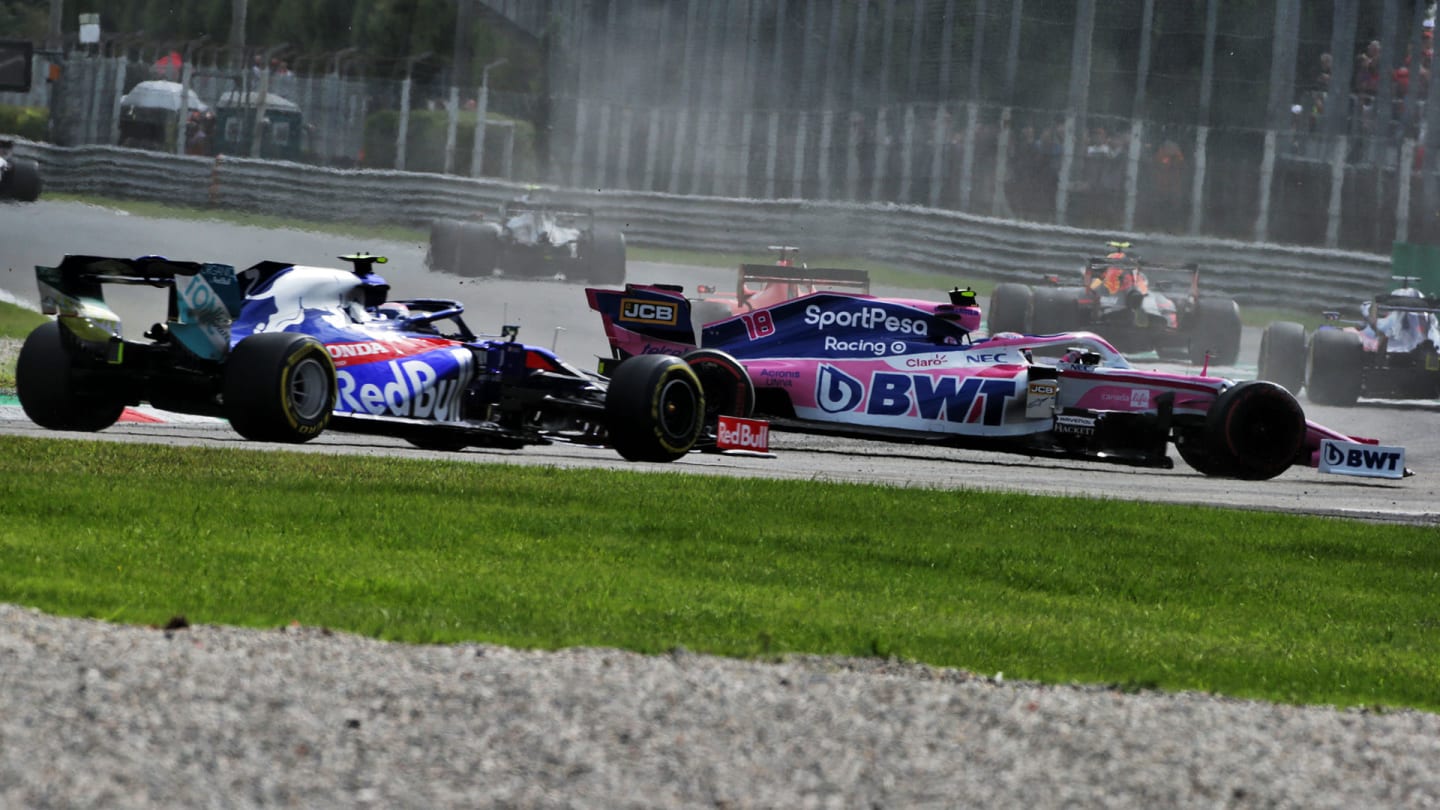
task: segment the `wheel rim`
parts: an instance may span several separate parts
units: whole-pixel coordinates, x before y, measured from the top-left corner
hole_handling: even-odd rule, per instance
[[[292,370],[289,383],[288,400],[293,411],[299,419],[306,421],[318,419],[328,406],[329,390],[329,376],[325,367],[318,359],[312,357],[301,360]]]
[[[670,380],[663,386],[660,398],[660,426],[668,438],[684,438],[692,432],[699,404],[694,387],[683,380]]]

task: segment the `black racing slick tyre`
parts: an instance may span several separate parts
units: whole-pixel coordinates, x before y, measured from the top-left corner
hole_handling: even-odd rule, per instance
[[[988,317],[988,329],[991,336],[1002,332],[1028,333],[1032,324],[1034,301],[1034,294],[1028,285],[1013,283],[1003,283],[996,286],[992,294]]]
[[[320,435],[328,425],[337,397],[335,368],[325,346],[313,337],[293,332],[256,333],[241,340],[234,348],[225,364],[223,383],[224,412],[233,429],[248,440],[292,443],[303,443]]]
[[[9,168],[0,178],[0,198],[11,199],[21,202],[33,202],[39,198],[43,186],[38,164],[34,160],[8,158]]]
[[[1208,352],[1210,365],[1232,366],[1238,360],[1242,328],[1242,322],[1238,304],[1232,299],[1205,298],[1200,300],[1194,318],[1194,325],[1190,340],[1190,362],[1195,365],[1204,365]]]
[[[623,234],[619,230],[597,228],[591,233],[586,259],[585,277],[590,283],[598,285],[619,285],[623,283],[626,275],[626,245]]]
[[[24,341],[16,364],[16,380],[17,394],[26,415],[37,424],[50,430],[94,432],[108,428],[119,420],[125,406],[119,398],[84,391],[77,385],[71,356],[61,324],[52,321],[38,326]]]
[[[1267,325],[1262,333],[1259,352],[1257,375],[1259,379],[1272,381],[1284,387],[1293,395],[1298,396],[1304,384],[1306,357],[1306,338],[1304,326],[1300,323],[1280,321]]]
[[[1073,331],[1080,327],[1081,318],[1077,301],[1082,290],[1078,288],[1046,287],[1035,287],[1033,291],[1031,329],[1038,334],[1047,334]]]
[[[1281,474],[1301,457],[1307,431],[1305,415],[1297,400],[1280,385],[1269,381],[1254,380],[1239,383],[1221,393],[1208,410],[1202,432],[1192,433],[1176,445],[1182,457],[1191,466],[1203,474],[1247,480],[1267,480]]]
[[[637,355],[620,364],[610,381],[605,404],[606,424],[611,444],[622,457],[630,461],[668,462],[685,456],[703,435],[705,427],[705,401],[700,381],[686,361],[674,355]]]
[[[1320,328],[1311,336],[1306,371],[1306,389],[1309,400],[1320,405],[1348,407],[1355,405],[1361,393],[1364,358],[1364,350],[1359,334],[1336,328]]]
[[[456,272],[459,250],[460,230],[463,222],[456,220],[439,220],[432,223],[430,228],[429,249],[427,256],[427,264],[432,270],[444,272]]]
[[[728,353],[712,349],[698,349],[685,354],[682,359],[688,364],[700,382],[705,402],[705,426],[712,431],[716,426],[720,415],[748,418],[753,415],[756,402],[756,392],[753,382],[744,366]]]
[[[492,223],[482,222],[475,223],[463,222],[457,224],[457,249],[452,270],[455,274],[468,277],[483,277],[491,275],[497,264],[500,251],[500,229]]]

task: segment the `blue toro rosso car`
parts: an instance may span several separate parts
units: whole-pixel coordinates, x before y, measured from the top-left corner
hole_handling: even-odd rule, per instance
[[[464,323],[460,302],[441,299],[388,299],[389,286],[374,270],[385,258],[362,254],[341,257],[352,265],[342,270],[266,260],[239,272],[231,265],[170,260],[162,257],[118,258],[70,255],[53,267],[36,267],[43,312],[57,317],[33,330],[24,343],[16,367],[17,394],[27,416],[45,429],[98,432],[116,423],[126,406],[147,403],[161,410],[226,418],[235,431],[249,440],[300,443],[331,430],[396,436],[424,449],[453,451],[472,446],[510,448],[560,441],[613,447],[628,459],[667,461],[685,454],[703,440],[703,390],[694,372],[679,358],[658,356],[609,378],[574,367],[547,349],[518,342],[514,326],[497,336],[478,336]],[[123,336],[119,317],[104,303],[103,287],[114,284],[152,286],[167,290],[168,312],[136,341]]]

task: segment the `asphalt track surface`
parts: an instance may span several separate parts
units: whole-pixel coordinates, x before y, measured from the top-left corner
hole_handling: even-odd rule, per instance
[[[1301,398],[1309,418],[1344,432],[1404,446],[1414,476],[1399,480],[1344,477],[1296,467],[1273,480],[1259,483],[1205,478],[1187,467],[1172,450],[1175,468],[1162,470],[994,453],[771,432],[772,458],[694,454],[669,465],[627,463],[609,450],[566,445],[532,447],[517,451],[476,449],[438,455],[451,460],[590,468],[606,467],[657,472],[767,477],[932,488],[964,510],[963,490],[992,490],[1263,509],[1440,525],[1440,402],[1368,402],[1346,409],[1316,406]],[[0,288],[20,301],[37,302],[33,266],[54,263],[67,253],[126,256],[159,254],[178,259],[223,261],[242,267],[264,259],[340,267],[337,256],[362,249],[390,257],[381,270],[396,297],[456,298],[466,306],[466,321],[477,331],[498,333],[501,324],[519,324],[523,341],[552,347],[573,364],[591,367],[607,350],[599,320],[584,303],[583,285],[553,280],[467,279],[429,271],[423,264],[425,245],[365,240],[297,230],[256,228],[219,222],[141,218],[97,205],[43,201],[29,205],[0,205]],[[56,434],[37,428],[15,407],[0,407],[0,433],[184,445],[237,447],[418,458],[438,456],[386,438],[329,433],[303,446],[248,443],[217,420],[176,419],[158,423],[125,421],[98,434]],[[627,281],[733,286],[734,270],[630,262]],[[155,290],[110,288],[106,296],[134,336],[163,314],[164,294]],[[1260,330],[1246,329],[1239,366],[1214,370],[1235,379],[1253,379]],[[816,251],[800,234],[775,234],[775,239]],[[1178,370],[1142,357],[1131,359],[1136,366]],[[930,297],[912,290],[876,289],[875,293]],[[966,284],[958,278],[937,286],[934,295],[939,301],[950,283]]]

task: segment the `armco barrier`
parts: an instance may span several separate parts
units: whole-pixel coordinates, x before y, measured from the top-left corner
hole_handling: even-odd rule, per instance
[[[1390,256],[1342,251],[1157,234],[1124,234],[992,218],[922,207],[795,200],[760,200],[576,189],[546,188],[545,194],[558,202],[593,207],[600,221],[623,229],[630,245],[723,252],[756,252],[774,243],[796,244],[812,255],[850,254],[938,274],[941,285],[978,279],[1039,281],[1045,273],[1076,278],[1084,258],[1100,253],[1109,239],[1130,239],[1140,254],[1172,261],[1198,262],[1202,270],[1202,289],[1230,294],[1246,306],[1279,306],[1318,309],[1359,300],[1390,286]],[[373,170],[339,170],[285,162],[182,156],[109,147],[62,147],[17,140],[17,153],[40,160],[46,190],[284,215],[300,219],[417,225],[496,210],[501,202],[526,190],[519,184],[434,174]]]

